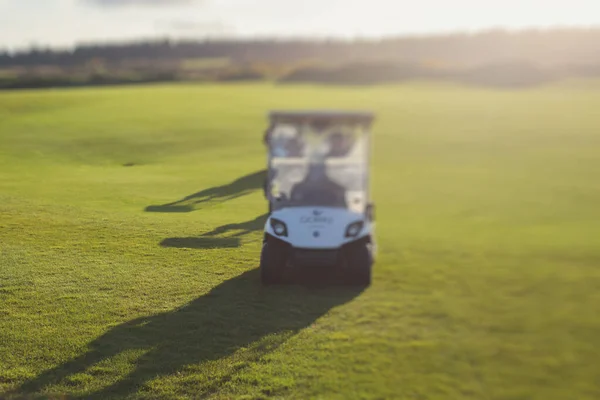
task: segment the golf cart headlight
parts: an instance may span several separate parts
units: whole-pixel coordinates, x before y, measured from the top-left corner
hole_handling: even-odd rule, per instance
[[[364,226],[364,222],[362,221],[358,221],[349,225],[346,230],[345,237],[348,238],[353,238],[359,235],[362,230]]]
[[[271,218],[270,223],[272,228],[276,235],[281,236],[287,237],[288,233],[286,224],[283,222],[274,218]]]

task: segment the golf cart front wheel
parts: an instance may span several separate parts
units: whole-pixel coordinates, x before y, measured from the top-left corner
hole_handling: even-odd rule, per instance
[[[350,246],[347,250],[347,282],[353,285],[368,286],[372,283],[371,282],[373,259],[372,249],[370,243],[363,241],[361,241]]]
[[[267,239],[263,244],[263,246],[261,254],[260,269],[261,282],[266,285],[271,285],[281,283],[283,279],[283,271],[286,263],[285,246],[277,241]]]

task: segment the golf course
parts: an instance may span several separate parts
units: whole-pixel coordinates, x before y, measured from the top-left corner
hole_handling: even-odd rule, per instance
[[[566,80],[529,88],[495,89],[452,83],[417,81],[391,85],[353,86],[255,83],[194,84],[185,83],[40,90],[0,91],[0,398],[13,399],[268,399],[359,399],[596,400],[600,398],[600,81]],[[268,207],[263,194],[266,158],[263,136],[269,110],[321,109],[368,110],[375,112],[371,181],[376,210],[377,256],[370,287],[361,288],[331,284],[261,286],[258,265]]]

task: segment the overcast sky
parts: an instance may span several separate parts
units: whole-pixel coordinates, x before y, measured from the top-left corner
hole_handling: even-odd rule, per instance
[[[293,0],[29,0],[0,0],[0,48],[16,49],[34,44],[67,47],[83,42],[159,37],[256,36],[316,36],[369,37],[391,35],[433,33],[453,31],[472,31],[500,27],[511,29],[529,27],[572,26],[600,26],[600,0]]]

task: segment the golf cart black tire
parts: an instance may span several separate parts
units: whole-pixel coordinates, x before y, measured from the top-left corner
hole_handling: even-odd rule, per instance
[[[351,245],[347,250],[347,265],[348,269],[347,274],[347,281],[350,285],[363,286],[371,286],[372,274],[373,257],[371,244],[366,241],[361,241]]]
[[[274,239],[267,238],[263,244],[261,255],[260,268],[261,283],[265,285],[271,285],[278,284],[283,282],[283,273],[286,262],[286,250],[285,245]]]

